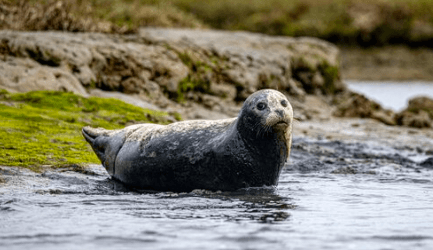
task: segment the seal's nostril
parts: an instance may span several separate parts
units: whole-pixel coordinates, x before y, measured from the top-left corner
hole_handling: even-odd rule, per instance
[[[284,117],[284,112],[281,110],[277,110],[275,111],[280,117]]]

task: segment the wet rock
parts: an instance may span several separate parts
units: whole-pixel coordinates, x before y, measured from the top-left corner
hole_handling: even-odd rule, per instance
[[[433,169],[433,157],[431,157],[427,159],[421,163],[419,164],[423,167],[426,168]]]
[[[367,118],[371,117],[372,113],[380,108],[380,105],[375,102],[368,99],[363,95],[355,93],[351,93],[348,97],[345,97],[337,107],[337,109],[334,113],[335,116],[340,117],[356,117]]]
[[[373,101],[368,99],[363,95],[356,93],[347,93],[339,97],[338,104],[336,109],[333,114],[338,117],[350,117],[371,118],[382,122],[388,125],[395,125],[396,123],[394,116],[395,114],[390,110],[386,110],[382,108],[379,104]]]
[[[283,221],[290,217],[290,214],[286,212],[282,211],[277,211],[269,213],[268,213],[261,216],[258,220],[263,223],[271,223],[281,221]]]
[[[291,171],[308,172],[323,171],[325,168],[325,163],[314,158],[310,158],[310,159],[305,160],[289,165],[286,168],[285,166],[285,170]]]
[[[336,174],[355,174],[358,172],[355,169],[349,166],[347,167],[342,167],[332,171],[331,173]]]
[[[371,117],[372,118],[381,122],[387,125],[396,125],[395,115],[392,111],[388,110],[379,109],[372,112]]]
[[[420,128],[427,128],[432,127],[433,121],[433,100],[427,97],[417,97],[410,100],[408,106],[405,110],[401,112],[396,115],[396,120],[397,124],[405,126]]]
[[[419,128],[423,128],[427,127],[427,128],[431,127],[432,122],[427,112],[426,112],[422,110],[415,113],[407,111],[404,111],[396,115],[396,120],[397,124],[405,126]]]

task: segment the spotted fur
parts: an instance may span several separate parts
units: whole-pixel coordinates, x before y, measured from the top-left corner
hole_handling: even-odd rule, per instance
[[[83,128],[83,135],[90,144],[110,175],[128,185],[140,188],[177,191],[186,191],[199,188],[215,190],[232,190],[244,187],[270,185],[276,185],[279,174],[290,153],[293,112],[291,105],[283,94],[274,90],[261,90],[247,98],[237,118],[211,121],[196,120],[179,122],[168,125],[145,124],[133,125],[120,130],[109,130],[87,127]]]

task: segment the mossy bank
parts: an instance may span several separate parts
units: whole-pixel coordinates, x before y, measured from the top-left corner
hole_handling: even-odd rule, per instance
[[[115,99],[91,97],[87,98],[70,93],[50,91],[41,91],[12,94],[0,89],[0,165],[11,166],[20,166],[36,170],[43,166],[63,167],[65,166],[95,163],[99,161],[81,135],[81,127],[86,126],[102,127],[110,129],[121,128],[129,124],[149,122],[167,124],[166,113],[153,111],[140,108]]]

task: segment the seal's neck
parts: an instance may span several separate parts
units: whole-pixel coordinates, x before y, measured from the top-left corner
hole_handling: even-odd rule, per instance
[[[287,148],[288,147],[285,135],[286,131],[284,130],[280,130],[269,127],[267,128],[259,124],[254,125],[246,123],[241,120],[237,120],[236,128],[236,132],[238,133],[242,140],[248,148],[253,151],[259,153],[260,151],[260,155],[266,154],[281,158],[285,160],[288,157]]]

